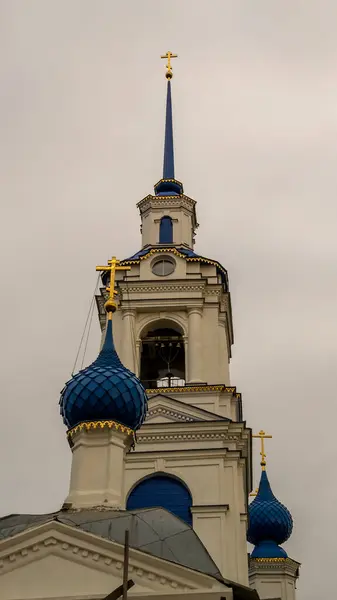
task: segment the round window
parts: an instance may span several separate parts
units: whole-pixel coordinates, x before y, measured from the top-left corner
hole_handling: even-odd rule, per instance
[[[170,258],[167,257],[163,258],[157,259],[153,262],[152,267],[152,271],[155,275],[163,277],[167,276],[173,273],[175,269],[175,261]]]

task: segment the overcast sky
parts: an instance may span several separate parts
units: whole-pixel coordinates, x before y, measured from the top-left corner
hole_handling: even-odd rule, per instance
[[[0,0],[1,261],[2,286],[0,318],[1,369],[0,514],[57,510],[67,495],[71,456],[58,410],[59,392],[70,375],[96,280],[95,266],[114,254],[123,259],[140,249],[139,218],[135,204],[153,189],[153,184],[161,177],[165,95],[164,63],[159,57],[169,49],[180,54],[174,65],[173,96],[177,179],[183,181],[186,194],[196,199],[199,222],[196,251],[221,262],[229,271],[235,335],[231,373],[232,383],[242,392],[246,422],[255,430],[263,428],[274,435],[268,446],[268,472],[275,495],[291,509],[296,527],[286,548],[290,556],[302,563],[298,600],[332,597],[335,587],[337,521],[336,444],[335,440],[337,352],[337,166],[337,0],[169,0],[89,0]],[[87,361],[95,357],[99,336],[98,320],[94,319]],[[255,483],[259,479],[258,451],[255,447]]]

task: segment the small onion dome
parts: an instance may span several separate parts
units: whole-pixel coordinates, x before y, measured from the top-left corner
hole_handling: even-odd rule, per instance
[[[279,545],[283,543],[290,537],[293,527],[293,522],[291,514],[285,506],[276,499],[272,492],[266,472],[263,469],[258,492],[254,500],[249,507],[249,525],[247,534],[247,538],[249,542],[256,545],[251,555],[252,558],[286,558],[287,554]]]
[[[80,371],[67,382],[61,393],[60,404],[60,412],[66,426],[70,429],[83,422],[106,420],[113,420],[134,430],[138,429],[145,419],[147,407],[147,398],[145,390],[136,375],[122,365],[114,346],[112,330],[112,320],[108,320],[104,344],[98,357],[90,366]]]

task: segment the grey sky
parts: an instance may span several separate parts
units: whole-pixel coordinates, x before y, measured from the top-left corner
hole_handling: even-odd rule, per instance
[[[158,57],[169,49],[180,54],[174,65],[173,94],[177,178],[184,182],[185,192],[197,200],[199,226],[196,250],[221,261],[229,271],[235,332],[231,382],[243,393],[245,418],[254,429],[264,428],[275,436],[268,444],[268,472],[275,494],[292,510],[296,528],[286,548],[290,556],[302,563],[298,600],[311,600],[332,595],[335,585],[337,521],[336,445],[332,431],[336,420],[337,296],[337,168],[337,77],[337,1],[227,0],[139,0],[119,2],[111,0],[1,0],[0,5],[0,58],[1,90],[0,107],[1,255],[2,288],[0,317],[1,337],[1,514],[13,512],[46,512],[57,509],[67,495],[70,457],[58,409],[59,392],[70,374],[96,280],[95,266],[114,254],[122,258],[140,249],[139,220],[136,204],[161,176],[165,94],[164,62]],[[86,362],[96,355],[99,333],[95,318]],[[259,477],[257,446],[255,478]]]

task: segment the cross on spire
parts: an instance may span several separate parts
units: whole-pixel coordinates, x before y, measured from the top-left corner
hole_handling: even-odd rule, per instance
[[[261,453],[260,451],[261,459],[261,463],[262,470],[265,470],[266,464],[266,456],[265,451],[264,440],[272,438],[272,435],[266,434],[262,429],[259,433],[252,436],[254,438],[260,438],[261,444]]]
[[[110,272],[109,285],[105,287],[109,293],[109,297],[104,306],[105,310],[109,313],[109,318],[111,318],[113,312],[115,312],[117,307],[114,297],[117,292],[115,290],[115,275],[116,271],[128,270],[132,267],[120,265],[120,261],[115,258],[117,257],[113,257],[108,261],[108,265],[104,266],[96,266],[96,271]]]
[[[171,64],[171,60],[172,58],[176,58],[179,56],[176,54],[174,54],[169,51],[166,54],[161,56],[162,59],[167,59],[167,63],[166,68],[167,68],[166,77],[167,79],[171,79],[173,76]]]

